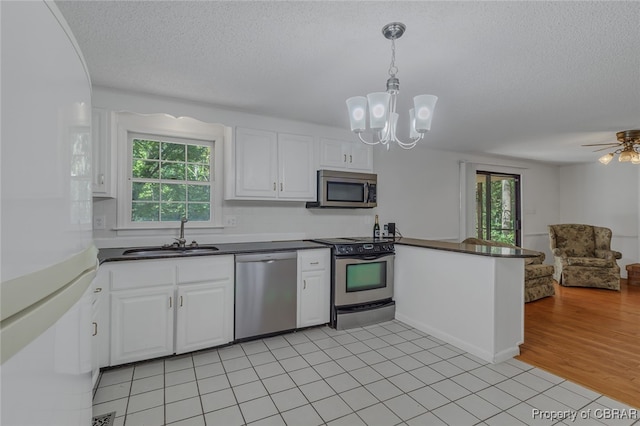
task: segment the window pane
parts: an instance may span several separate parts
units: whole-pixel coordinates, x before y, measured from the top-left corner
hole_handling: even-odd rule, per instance
[[[162,143],[162,159],[165,161],[176,161],[185,162],[185,144],[167,143]]]
[[[132,182],[132,200],[137,201],[159,201],[160,184],[156,183],[136,182]]]
[[[192,201],[209,202],[210,200],[210,186],[206,185],[188,185],[188,201],[194,202]]]
[[[161,178],[164,179],[185,180],[185,163],[162,163],[161,170]]]
[[[182,184],[162,184],[162,198],[163,202],[178,201],[186,201],[186,185]]]
[[[133,158],[142,159],[159,159],[159,147],[160,143],[156,141],[137,139],[133,139]]]
[[[159,221],[159,206],[157,203],[139,202],[132,202],[132,215],[131,220],[134,221],[144,222],[153,221]]]
[[[182,217],[186,217],[186,207],[185,203],[163,203],[161,206],[161,221],[180,221]]]
[[[198,163],[209,164],[210,160],[210,148],[206,146],[189,145],[187,149],[187,161],[191,163]]]
[[[159,179],[159,162],[155,161],[134,160],[132,168],[132,178],[155,179]]]
[[[188,172],[187,180],[194,181],[209,181],[210,172],[210,168],[208,165],[192,164],[187,165],[187,174]]]
[[[210,203],[189,203],[188,206],[189,211],[188,216],[190,221],[210,221]]]

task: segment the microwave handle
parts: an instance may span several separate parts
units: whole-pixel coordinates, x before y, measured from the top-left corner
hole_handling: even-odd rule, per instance
[[[365,182],[364,187],[364,196],[363,198],[365,203],[369,203],[369,183],[367,182]]]

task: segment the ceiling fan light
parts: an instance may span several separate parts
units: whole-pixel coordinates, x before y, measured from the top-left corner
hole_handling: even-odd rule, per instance
[[[618,160],[620,162],[629,162],[632,160],[634,151],[626,149],[620,153]]]
[[[599,162],[606,165],[610,163],[612,160],[614,156],[614,154],[613,153],[609,153],[604,155],[598,159]]]
[[[640,153],[636,152],[634,152],[631,160],[632,164],[640,164]]]

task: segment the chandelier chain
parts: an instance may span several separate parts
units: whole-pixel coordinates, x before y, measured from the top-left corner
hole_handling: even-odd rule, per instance
[[[390,67],[388,72],[391,77],[395,77],[398,70],[397,66],[395,64],[395,39],[390,40],[392,44],[391,51],[392,51]]]

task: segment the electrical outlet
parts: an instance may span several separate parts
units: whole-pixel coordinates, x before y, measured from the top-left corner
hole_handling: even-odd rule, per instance
[[[235,216],[225,216],[225,226],[228,227],[236,227],[237,225],[237,217]]]
[[[103,214],[102,216],[95,216],[94,219],[93,228],[97,230],[102,230],[106,229],[106,218]]]

